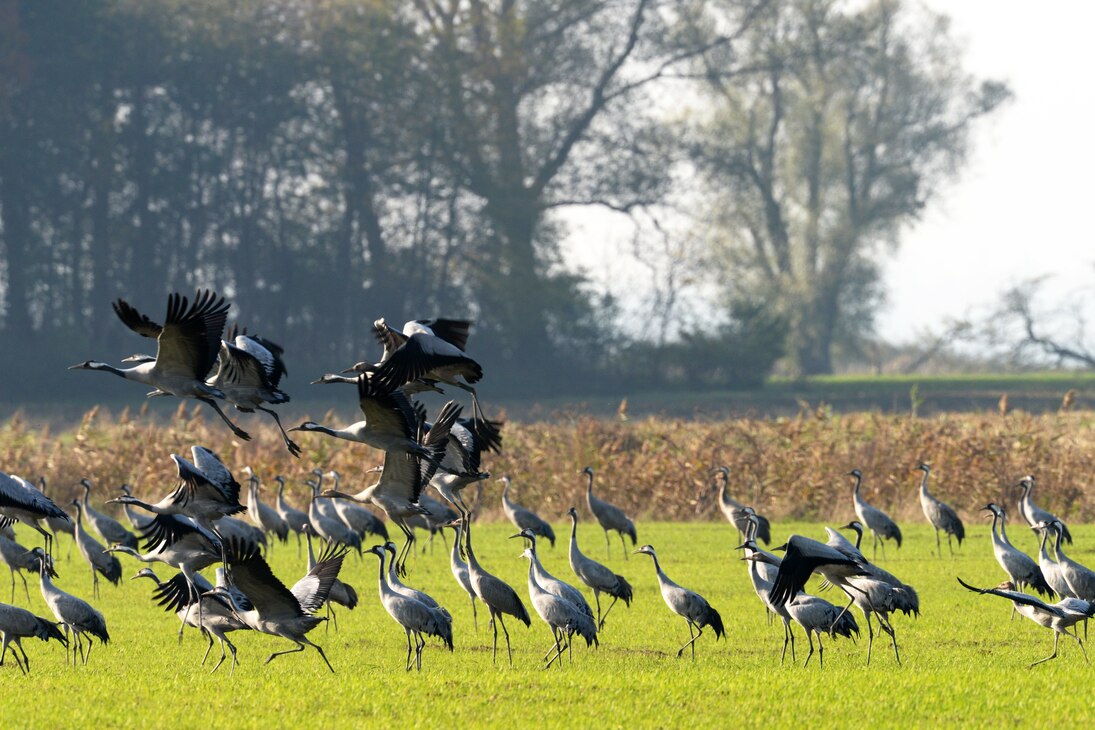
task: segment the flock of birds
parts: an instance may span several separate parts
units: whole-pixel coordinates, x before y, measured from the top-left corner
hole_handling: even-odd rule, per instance
[[[180,620],[179,637],[188,626],[207,637],[203,666],[217,640],[222,653],[212,672],[238,653],[228,634],[249,630],[287,639],[294,647],[271,653],[266,661],[313,647],[333,673],[327,654],[306,635],[327,619],[338,625],[334,605],[355,608],[358,592],[339,577],[348,551],[377,556],[380,604],[406,634],[406,670],[420,669],[428,637],[453,651],[453,615],[428,594],[404,583],[417,529],[455,533],[449,557],[453,578],[470,599],[473,621],[478,631],[477,601],[487,609],[493,634],[492,658],[497,659],[499,627],[513,662],[506,616],[531,627],[531,617],[518,591],[482,567],[472,540],[474,506],[464,498],[464,490],[491,477],[481,469],[484,454],[501,449],[501,423],[485,417],[475,389],[483,368],[465,352],[470,322],[444,319],[411,321],[399,332],[377,319],[373,331],[385,350],[379,362],[364,361],[313,382],[354,384],[364,419],[341,428],[308,421],[286,430],[273,406],[290,400],[278,385],[286,371],[280,346],[266,339],[232,329],[223,340],[229,304],[212,292],[199,290],[192,303],[179,293],[169,296],[166,321],[159,325],[121,299],[114,303],[115,314],[133,331],[157,341],[157,355],[130,355],[128,369],[88,360],[72,368],[106,371],[153,388],[149,395],[193,398],[211,406],[239,439],[251,438],[220,407],[221,400],[244,412],[263,411],[275,420],[288,451],[298,457],[302,449],[288,434],[301,431],[368,445],[385,452],[375,484],[355,493],[341,491],[338,472],[313,469],[307,510],[298,510],[285,499],[286,480],[280,475],[274,504],[262,502],[260,477],[246,466],[247,491],[213,449],[192,445],[190,458],[171,453],[179,484],[155,502],[137,498],[125,484],[109,502],[122,506],[129,528],[92,506],[89,478],[71,517],[47,496],[44,477],[36,483],[0,471],[0,558],[12,573],[11,605],[0,603],[0,667],[9,651],[24,674],[30,669],[22,638],[54,639],[65,645],[74,665],[88,662],[93,639],[109,642],[106,618],[90,602],[56,586],[55,535],[68,532],[93,574],[92,600],[98,599],[100,577],[117,586],[123,577],[119,554],[146,564],[160,563],[177,572],[165,582],[148,566],[133,575],[153,582],[152,599]],[[920,615],[917,590],[866,558],[859,548],[865,532],[871,531],[875,549],[903,539],[898,524],[861,497],[862,473],[853,469],[853,505],[858,519],[842,527],[856,532],[855,544],[828,526],[826,543],[794,534],[773,552],[759,547],[771,543],[771,523],[751,507],[729,497],[730,470],[717,469],[720,508],[739,532],[752,586],[768,613],[784,623],[783,662],[789,645],[795,662],[795,623],[806,633],[811,661],[816,637],[819,664],[823,663],[822,635],[852,638],[861,631],[850,608],[857,609],[868,625],[867,664],[876,630],[889,636],[897,663],[902,662],[892,617]],[[1072,541],[1066,524],[1033,504],[1034,478],[1021,481],[1020,514],[1042,537],[1037,562],[1012,545],[1005,534],[1005,509],[991,503],[993,550],[1009,580],[995,588],[977,588],[958,579],[968,590],[1009,599],[1016,611],[1055,633],[1053,659],[1061,634],[1075,640],[1087,656],[1076,625],[1095,614],[1095,573],[1066,556],[1061,543]],[[577,542],[578,512],[570,508],[569,562],[577,582],[593,592],[593,607],[579,588],[548,573],[537,554],[537,542],[557,540],[550,523],[510,498],[510,479],[503,477],[502,507],[526,545],[528,602],[552,633],[543,668],[571,655],[575,634],[589,646],[599,645],[606,619],[618,601],[631,605],[633,588],[621,574],[582,553]],[[720,639],[725,633],[722,616],[704,597],[668,578],[651,544],[633,550],[650,557],[665,605],[688,623],[689,639],[676,652],[695,658],[696,642],[708,627]],[[585,468],[587,506],[605,533],[606,552],[611,553],[610,532],[617,532],[627,558],[626,538],[638,545],[635,523],[620,509],[594,495],[594,470]],[[920,501],[942,555],[940,531],[961,544],[966,532],[955,510],[928,493],[929,466],[921,463]],[[274,574],[265,558],[273,538],[286,543],[292,533],[307,545],[307,572],[290,587]],[[14,605],[17,573],[30,594],[23,571],[36,573],[53,621]],[[472,416],[451,400],[431,419],[413,394],[441,391],[451,385],[471,394]],[[805,592],[806,583],[815,572],[849,600],[842,606]],[[43,546],[28,549],[18,543],[11,525],[18,522],[42,534]],[[398,526],[405,539],[401,547],[389,540],[387,524]],[[1021,591],[1028,588],[1047,597],[1046,601]],[[382,541],[365,549],[369,534]],[[322,542],[317,558],[312,538]],[[201,571],[213,568],[212,583]]]

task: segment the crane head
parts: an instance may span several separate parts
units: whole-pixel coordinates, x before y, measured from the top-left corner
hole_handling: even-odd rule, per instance
[[[862,472],[858,469],[852,469],[848,474],[848,476],[851,476],[859,480],[862,478]]]
[[[930,472],[930,465],[925,462],[920,462],[914,470],[924,471],[926,474]]]
[[[1019,482],[1017,486],[1026,491],[1033,488],[1035,484],[1035,478],[1031,475],[1027,475],[1022,478]]]
[[[576,509],[572,506],[567,510],[566,515],[570,517],[575,521],[577,521],[577,514]]]
[[[581,470],[580,473],[592,477],[594,473],[592,466],[587,466]]]
[[[634,550],[632,554],[645,554],[655,558],[655,552],[653,547],[649,544],[645,544],[636,550]]]
[[[139,578],[150,578],[159,583],[159,579],[158,578],[151,568],[143,568],[130,578],[130,580],[135,580]]]

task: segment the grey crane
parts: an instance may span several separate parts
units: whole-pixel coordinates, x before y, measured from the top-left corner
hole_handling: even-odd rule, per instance
[[[1032,494],[1036,484],[1035,478],[1030,474],[1022,478],[1018,485],[1022,491],[1022,496],[1018,504],[1019,511],[1028,525],[1032,527],[1041,522],[1050,523],[1058,519],[1055,515],[1034,505]],[[1065,540],[1071,545],[1073,541],[1071,534],[1066,525],[1062,522],[1062,534]]]
[[[344,606],[349,610],[355,609],[359,601],[358,592],[349,584],[344,582],[337,577],[332,584],[325,604],[327,609],[328,617],[334,621],[336,631],[338,630],[337,621],[337,615],[333,608],[332,603]],[[309,525],[306,535],[307,547],[307,570],[314,568],[317,562],[314,553],[311,539],[314,532]]]
[[[392,541],[387,541],[381,547],[391,555],[391,560],[388,564],[388,573],[387,580],[390,587],[396,592],[419,601],[431,608],[439,610],[449,616],[448,611],[442,607],[435,599],[424,592],[406,585],[401,581],[394,565],[397,553],[397,546]]]
[[[1095,603],[1095,572],[1067,556],[1064,552],[1061,542],[1063,534],[1063,526],[1059,519],[1047,526],[1055,531],[1057,538],[1055,546],[1056,559],[1061,573],[1074,596],[1082,600]]]
[[[964,525],[954,509],[945,503],[931,495],[928,491],[927,485],[930,473],[930,466],[922,462],[915,468],[924,472],[919,489],[919,497],[924,514],[933,527],[936,533],[938,554],[941,559],[941,543],[939,535],[941,529],[948,537],[948,547],[953,558],[953,547],[951,541],[952,536],[957,538],[960,547],[965,535]]]
[[[504,512],[507,518],[521,531],[527,530],[548,540],[553,548],[556,537],[552,526],[531,510],[509,499],[508,495],[511,487],[511,478],[504,475],[500,480],[505,485],[502,494],[502,503]]]
[[[817,637],[818,643],[819,663],[823,668],[823,654],[824,650],[821,638],[822,632],[827,633],[832,637],[841,636],[848,638],[859,635],[859,628],[851,613],[819,597],[808,594],[799,589],[790,599],[779,604],[771,603],[773,609],[783,608],[792,619],[804,629],[809,643],[810,649],[803,666],[807,666],[814,652],[813,636]],[[770,563],[769,554],[761,551],[754,551],[743,559],[754,561]],[[779,569],[782,574],[784,566],[792,556],[789,554],[782,562]],[[795,556],[791,562],[802,560],[801,556]]]
[[[401,332],[391,329],[382,318],[374,321],[374,334],[384,347],[386,356],[376,367],[371,378],[379,392],[391,392],[411,382],[421,380],[440,382],[461,388],[471,394],[475,416],[482,419],[482,411],[473,385],[482,378],[482,366],[464,352],[471,323],[465,320],[440,319],[408,321]]]
[[[424,510],[422,514],[414,514],[406,519],[406,523],[412,530],[421,529],[427,530],[430,534],[426,544],[422,550],[424,555],[428,549],[432,550],[433,541],[436,534],[441,533],[445,541],[443,529],[454,520],[460,519],[460,514],[451,504],[433,497],[427,490],[419,495],[418,505]]]
[[[320,495],[321,483],[314,481],[308,481],[314,495],[309,506],[308,516],[310,529],[318,536],[328,541],[354,548],[360,554],[362,550],[361,538],[358,534],[339,519],[323,512],[319,501],[331,496],[327,494]]]
[[[472,545],[470,521],[465,519],[462,524],[465,550],[468,559],[469,575],[475,594],[487,608],[490,614],[494,640],[493,645],[492,662],[496,660],[498,628],[500,624],[506,639],[509,661],[512,665],[512,651],[508,631],[505,626],[503,617],[507,614],[513,616],[527,627],[531,627],[531,619],[524,605],[512,587],[483,569],[476,558]]]
[[[798,535],[791,535],[786,543],[774,549],[784,550],[785,554],[779,564],[776,578],[770,596],[770,604],[775,607],[783,606],[801,592],[812,573],[817,571],[829,581],[851,595],[847,584],[848,578],[858,575],[868,575],[861,560],[857,560],[826,544]],[[757,558],[755,554],[751,559],[767,559],[763,554]],[[851,606],[851,601],[845,609]]]
[[[137,506],[158,515],[180,515],[189,517],[206,530],[217,533],[213,524],[218,518],[240,513],[246,509],[239,501],[240,486],[231,473],[215,453],[204,447],[196,445],[191,447],[193,462],[175,453],[169,456],[175,464],[181,482],[173,492],[156,503],[150,504],[127,494],[108,501]]]
[[[1046,582],[1055,593],[1062,598],[1071,597],[1076,597],[1067,582],[1056,559],[1050,556],[1046,548],[1047,542],[1051,534],[1050,522],[1039,522],[1032,528],[1041,535],[1039,554],[1039,565]]]
[[[423,459],[405,452],[392,451],[386,452],[380,478],[376,483],[353,495],[330,489],[318,495],[331,498],[347,499],[364,504],[371,504],[383,510],[390,521],[398,526],[407,538],[397,561],[397,570],[402,574],[405,570],[404,565],[415,538],[413,532],[405,521],[411,515],[424,513],[424,509],[418,505],[419,496],[432,477],[446,445],[450,429],[461,408],[450,400],[442,409],[437,419],[422,442],[437,457],[433,459]]]
[[[236,647],[226,635],[231,632],[249,629],[232,611],[219,601],[204,595],[201,599],[200,611],[197,603],[192,602],[187,578],[180,572],[166,582],[161,582],[151,568],[143,568],[130,579],[148,578],[154,581],[157,587],[153,593],[153,599],[168,612],[174,612],[183,623],[203,631],[209,641],[201,662],[204,667],[213,646],[214,638],[219,642],[222,655],[210,673],[215,673],[226,659],[225,645],[231,651],[233,671],[238,662]],[[215,588],[199,575],[197,586],[203,594]],[[224,568],[217,568],[217,585],[226,586]]]
[[[68,368],[103,371],[153,387],[149,397],[167,395],[198,400],[212,407],[238,438],[249,440],[250,436],[231,421],[214,399],[225,397],[221,390],[208,384],[206,380],[216,361],[230,305],[211,290],[198,290],[192,306],[187,297],[177,293],[169,295],[165,324],[159,325],[120,298],[113,303],[114,311],[123,323],[137,334],[157,340],[157,353],[155,357],[135,356],[131,360],[138,363],[133,367],[121,369],[102,362],[88,360]]]
[[[51,560],[47,554],[39,554],[40,562],[39,574],[41,594],[57,621],[66,627],[66,632],[71,631],[74,639],[72,646],[72,660],[75,667],[78,651],[85,666],[93,643],[91,637],[98,638],[103,645],[110,641],[105,620],[102,614],[85,601],[54,586],[51,579],[52,569]],[[86,654],[83,645],[83,638],[85,634],[89,635]]]
[[[548,573],[538,558],[536,534],[530,530],[526,529],[510,538],[525,538],[529,543],[529,549],[531,553],[531,564],[536,582],[544,590],[575,605],[580,611],[591,619],[595,618],[592,608],[578,589]]]
[[[455,519],[446,526],[454,530],[454,540],[450,554],[450,568],[453,575],[458,584],[469,596],[473,613],[473,621],[476,633],[478,629],[477,624],[476,594],[470,578],[468,564],[460,557],[461,539],[461,522]]]
[[[367,376],[363,375],[358,378],[359,407],[365,418],[342,428],[329,427],[312,421],[305,421],[290,430],[320,433],[330,437],[368,445],[385,452],[400,452],[433,459],[430,449],[420,442],[418,435],[418,418],[406,395],[401,391],[380,392],[375,389]]]
[[[1020,614],[1040,625],[1054,631],[1054,645],[1053,652],[1050,656],[1029,664],[1029,668],[1056,658],[1058,651],[1059,636],[1065,635],[1076,640],[1080,647],[1086,662],[1090,663],[1081,639],[1076,635],[1069,633],[1068,629],[1076,626],[1079,622],[1095,616],[1095,604],[1077,598],[1065,598],[1055,604],[1048,604],[1033,596],[1014,590],[1014,586],[1009,580],[996,588],[977,588],[957,578],[961,585],[971,591],[984,595],[995,595],[1010,600]]]
[[[890,517],[880,510],[870,505],[861,497],[860,492],[862,480],[862,474],[857,468],[848,473],[855,479],[853,498],[855,512],[861,522],[872,532],[873,540],[873,554],[877,556],[878,544],[882,542],[883,558],[885,558],[885,539],[894,539],[900,549],[902,541],[902,535],[899,527]]]
[[[268,663],[278,656],[290,653],[303,652],[306,645],[315,648],[330,670],[334,671],[322,648],[308,639],[305,635],[325,620],[312,615],[327,599],[331,586],[338,575],[347,551],[345,547],[330,544],[314,567],[290,590],[274,575],[269,566],[256,549],[233,540],[225,542],[225,553],[229,567],[228,575],[230,584],[244,594],[253,606],[247,610],[228,589],[220,586],[207,593],[231,608],[236,616],[253,630],[287,639],[295,643],[297,648],[272,653],[263,664]]]
[[[501,442],[498,422],[485,422],[486,426],[478,426],[476,420],[457,418],[450,428],[441,463],[430,481],[431,486],[464,517],[470,515],[471,509],[463,499],[461,491],[473,484],[478,484],[490,477],[488,472],[480,471],[482,456],[485,451],[496,450]]]
[[[532,547],[524,549],[521,557],[530,561],[527,582],[530,600],[536,613],[551,629],[554,641],[553,645],[544,656],[546,670],[571,644],[573,636],[576,632],[586,640],[587,646],[598,645],[597,628],[592,617],[582,612],[575,604],[544,589],[536,580],[535,557]]]
[[[100,535],[107,545],[120,544],[137,549],[137,537],[127,530],[117,521],[92,507],[90,503],[90,493],[92,485],[89,479],[84,478],[80,480],[84,495],[80,506],[85,521],[92,529]]]
[[[591,512],[605,533],[606,545],[606,555],[610,554],[608,531],[613,530],[618,532],[625,559],[627,559],[627,551],[624,537],[625,533],[631,538],[633,546],[637,544],[637,536],[634,524],[621,509],[594,496],[593,489],[594,471],[592,467],[587,466],[582,471],[588,478],[586,493],[587,504]]]
[[[10,650],[23,674],[29,673],[29,659],[22,644],[22,638],[36,638],[46,641],[55,639],[67,648],[68,640],[55,624],[25,609],[0,602],[0,655],[0,667],[2,667],[6,653]],[[16,650],[22,653],[22,660]]]
[[[765,606],[768,617],[773,613],[780,617],[784,628],[784,639],[780,661],[781,666],[785,660],[788,643],[790,643],[793,663],[795,659],[794,633],[791,625],[792,619],[786,605],[774,606],[771,601],[771,596],[781,559],[775,555],[759,548],[754,540],[749,539],[739,547],[747,552],[742,559],[748,561],[750,578],[755,592]],[[765,557],[763,560],[751,557],[756,553],[763,553]]]
[[[711,626],[717,640],[725,634],[721,616],[704,597],[675,583],[664,573],[653,547],[647,543],[634,552],[648,555],[652,558],[662,596],[670,610],[685,619],[689,627],[690,639],[677,652],[678,659],[686,648],[690,648],[693,661],[695,660],[695,642],[701,636],[704,627]]]
[[[290,396],[280,389],[280,380],[287,373],[282,356],[285,350],[279,345],[259,336],[243,333],[237,334],[234,324],[225,340],[219,342],[218,370],[207,381],[208,385],[221,391],[223,398],[241,412],[251,413],[257,410],[267,414],[275,421],[288,451],[295,457],[300,456],[300,447],[287,434],[276,411],[263,404],[279,405],[290,401]]]
[[[1028,586],[1043,595],[1052,596],[1053,590],[1047,582],[1038,564],[1030,557],[1010,544],[1003,532],[1004,510],[994,503],[989,502],[982,510],[991,512],[993,517],[990,530],[995,558],[1014,584],[1021,592]],[[998,521],[1000,525],[1000,534],[996,533]]]
[[[863,526],[857,521],[852,521],[841,529],[851,529],[856,532],[856,543],[852,550],[847,550],[848,542],[841,536],[830,529],[826,529],[832,539],[835,534],[843,543],[829,542],[829,546],[835,546],[851,558],[860,561],[864,570],[870,577],[881,581],[899,590],[893,597],[897,609],[906,615],[919,615],[919,597],[914,588],[879,566],[866,559],[859,550],[864,530]]]
[[[285,478],[278,474],[275,478],[279,485],[275,505],[278,514],[286,523],[290,530],[296,534],[298,545],[298,558],[300,554],[301,544],[300,538],[309,522],[307,513],[299,510],[288,504],[284,498]]]
[[[52,534],[39,525],[40,520],[52,517],[62,520],[69,520],[68,515],[43,493],[21,477],[0,472],[0,518],[8,518],[26,525],[40,533],[45,541],[45,552],[52,556]]]
[[[597,629],[603,629],[605,620],[617,601],[622,599],[626,606],[630,605],[633,595],[632,587],[623,576],[614,573],[605,566],[582,554],[577,543],[577,530],[578,518],[576,509],[572,506],[566,514],[573,520],[569,546],[569,561],[572,569],[582,582],[593,590],[597,609]],[[613,601],[602,615],[599,596],[603,592],[613,596]]]
[[[260,480],[249,465],[243,470],[248,473],[249,483],[247,501],[247,514],[252,523],[267,534],[273,534],[280,542],[284,543],[288,541],[289,526],[279,513],[277,509],[263,502],[259,494],[260,486]]]
[[[453,648],[451,618],[448,614],[392,589],[385,580],[385,548],[378,545],[365,550],[379,557],[379,592],[382,605],[392,618],[403,627],[406,634],[408,651],[405,670],[409,672],[414,665],[421,672],[422,654],[426,642],[422,634],[440,637],[451,652]],[[415,635],[414,660],[412,656],[411,634]]]
[[[225,516],[217,519],[212,523],[218,535],[224,540],[234,538],[254,545],[265,552],[268,547],[267,535],[264,531],[250,523],[235,517]]]
[[[744,536],[748,538],[748,527],[749,519],[745,511],[746,505],[730,497],[728,492],[730,471],[728,466],[720,466],[715,470],[718,493],[719,508],[728,521],[736,527],[740,537]],[[771,536],[770,522],[767,518],[754,512],[757,521],[755,537],[766,545],[770,544]]]
[[[73,504],[76,508],[76,516],[75,539],[79,550],[91,568],[93,579],[93,594],[94,598],[99,598],[98,577],[101,574],[114,585],[118,585],[121,579],[121,565],[117,558],[106,552],[103,546],[88,533],[83,524],[83,504],[78,500],[73,500]]]
[[[337,500],[330,501],[338,518],[363,539],[370,533],[387,541],[389,535],[385,523],[378,517],[366,508],[360,506],[349,500]],[[339,489],[340,481],[340,475],[336,470],[331,470],[326,474],[334,479],[334,489]]]
[[[142,531],[147,528],[154,517],[140,510],[135,509],[131,504],[123,504],[122,509],[129,523],[135,530]],[[133,493],[130,485],[126,484],[122,484],[119,488],[123,495],[132,497]]]
[[[9,567],[12,581],[11,599],[14,603],[15,587],[16,589],[15,576],[17,572],[23,581],[28,604],[30,599],[27,581],[22,571],[26,570],[36,574],[40,564],[38,556],[33,550],[29,550],[17,542],[3,535],[0,535],[0,560]]]

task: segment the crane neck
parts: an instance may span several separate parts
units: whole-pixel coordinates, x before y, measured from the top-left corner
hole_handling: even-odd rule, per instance
[[[853,493],[855,498],[859,499],[859,495],[861,484],[861,476],[857,474],[854,474],[853,477],[855,479],[855,483]]]
[[[592,472],[588,472],[587,475],[588,479],[587,486],[587,497],[591,497],[593,492],[593,487],[594,475]]]
[[[1044,561],[1049,561],[1048,553],[1046,549],[1046,545],[1049,534],[1048,528],[1043,531],[1040,546],[1040,555]]]
[[[315,566],[316,562],[313,549],[311,529],[305,530],[307,547],[308,563],[308,567],[310,571]]]
[[[999,541],[999,537],[997,533],[997,525],[999,518],[998,514],[995,510],[991,510],[992,514],[992,521],[990,529],[994,543]]]
[[[652,559],[655,570],[660,582],[666,579],[667,577],[661,567],[659,561],[655,553],[650,553],[650,556]]]
[[[920,493],[921,499],[930,497],[927,486],[929,477],[929,472],[924,470],[924,474],[921,481],[920,486]]]
[[[462,531],[460,526],[454,527],[455,535],[450,556],[451,563],[455,565],[465,565],[460,555],[459,549],[461,544],[462,536]]]
[[[1054,530],[1056,534],[1054,548],[1057,560],[1060,561],[1066,559],[1062,551],[1062,544],[1063,530],[1059,529],[1054,526]]]
[[[860,548],[863,536],[863,529],[857,529],[853,528],[853,530],[856,534],[855,546],[858,551]]]
[[[161,512],[154,506],[135,497],[127,495],[123,495],[114,499],[112,501],[126,505],[131,505],[143,508],[147,511],[158,514]]]
[[[386,551],[373,552],[379,559],[379,572],[378,576],[379,592],[382,597],[391,592],[391,589],[386,582],[385,577],[385,565]]]

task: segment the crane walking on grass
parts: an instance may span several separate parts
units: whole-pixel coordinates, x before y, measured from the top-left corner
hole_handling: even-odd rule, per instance
[[[941,559],[941,543],[939,535],[941,529],[948,537],[948,548],[953,559],[952,535],[957,539],[960,547],[965,535],[965,531],[963,523],[953,508],[931,495],[928,491],[927,485],[930,473],[930,466],[922,462],[915,468],[924,472],[919,489],[919,497],[924,514],[935,530],[937,541],[937,552]]]
[[[680,647],[676,655],[678,659],[686,648],[690,648],[693,662],[695,659],[695,642],[701,636],[704,627],[711,626],[717,640],[725,634],[721,616],[703,597],[693,591],[686,589],[669,579],[662,569],[654,549],[651,545],[643,545],[634,554],[646,554],[652,558],[662,596],[668,606],[672,611],[686,620],[690,634],[690,640]]]
[[[378,556],[380,562],[379,571],[379,592],[382,605],[392,618],[403,627],[407,638],[407,648],[406,672],[415,666],[421,672],[422,652],[426,643],[423,635],[440,637],[451,653],[453,649],[452,620],[446,611],[429,606],[414,598],[395,591],[385,580],[385,558],[386,552],[384,546],[376,545],[365,551]],[[413,661],[411,638],[413,633],[415,638],[413,650],[414,656]],[[389,576],[395,571],[389,570]],[[392,560],[396,559],[393,553]]]
[[[896,541],[898,548],[901,548],[902,536],[900,529],[894,521],[881,510],[872,506],[865,501],[860,494],[862,479],[862,473],[857,468],[848,473],[855,479],[855,484],[853,494],[854,509],[860,521],[873,533],[873,554],[876,558],[879,543],[882,543],[883,557],[885,559],[885,540],[892,539]]]
[[[569,559],[572,569],[582,582],[593,590],[597,609],[597,626],[599,630],[603,628],[608,615],[618,600],[623,600],[628,607],[633,597],[632,587],[623,576],[616,574],[605,566],[585,556],[580,550],[577,543],[577,528],[578,518],[576,509],[572,506],[566,514],[572,519],[572,528],[569,547]],[[599,597],[602,592],[612,595],[613,601],[602,615]]]
[[[51,639],[55,639],[67,648],[68,640],[55,624],[24,609],[12,605],[0,603],[0,665],[3,666],[5,656],[9,649],[22,673],[26,675],[29,671],[29,659],[21,643],[23,638],[37,638],[47,642]],[[21,659],[19,653],[23,654]]]
[[[606,555],[610,555],[609,530],[617,531],[621,541],[622,550],[626,561],[627,552],[624,535],[628,535],[631,539],[633,546],[637,544],[637,536],[634,523],[619,507],[598,498],[593,493],[594,469],[588,466],[581,471],[588,477],[586,495],[588,507],[605,533],[606,545]]]

